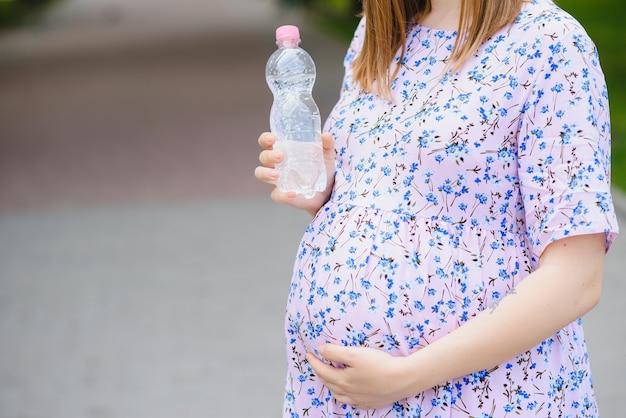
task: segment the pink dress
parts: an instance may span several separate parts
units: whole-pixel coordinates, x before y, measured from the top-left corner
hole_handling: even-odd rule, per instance
[[[409,31],[403,65],[393,84],[394,103],[364,92],[352,80],[350,64],[361,49],[365,20],[360,23],[346,57],[346,74],[341,95],[325,126],[336,137],[336,176],[332,197],[307,228],[297,254],[285,320],[288,363],[284,409],[284,417],[598,417],[581,320],[575,321],[534,348],[494,368],[463,376],[379,410],[361,410],[336,402],[304,359],[322,343],[379,348],[395,356],[407,356],[459,327],[483,310],[489,309],[537,267],[540,254],[550,242],[567,236],[605,232],[608,247],[618,230],[609,188],[610,127],[606,88],[594,45],[578,23],[549,0],[535,0],[524,7],[516,23],[493,36],[457,74],[443,73],[457,33],[415,26]]]

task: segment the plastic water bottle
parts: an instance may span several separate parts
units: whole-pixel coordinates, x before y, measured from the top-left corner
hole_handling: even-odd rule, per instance
[[[279,27],[276,31],[276,43],[278,48],[270,57],[266,66],[266,79],[274,98],[270,114],[270,129],[276,136],[275,148],[284,151],[285,159],[275,168],[279,171],[278,188],[282,191],[293,191],[309,198],[326,189],[326,173],[321,140],[321,120],[319,110],[312,96],[312,90],[316,75],[315,65],[309,54],[299,46],[300,36],[298,26],[287,25]]]

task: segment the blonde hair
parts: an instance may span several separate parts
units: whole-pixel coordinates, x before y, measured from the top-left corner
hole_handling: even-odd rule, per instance
[[[354,78],[365,90],[372,91],[375,81],[379,95],[391,97],[391,81],[398,73],[401,59],[392,74],[391,69],[392,62],[399,48],[403,57],[406,52],[406,42],[407,30],[412,21],[418,22],[431,11],[431,0],[363,0],[363,13],[367,19],[364,42],[362,50],[353,63]],[[517,17],[525,0],[461,0],[461,16],[457,30],[458,34],[450,58],[451,69],[456,70],[477,51],[481,44],[502,27],[512,23]]]

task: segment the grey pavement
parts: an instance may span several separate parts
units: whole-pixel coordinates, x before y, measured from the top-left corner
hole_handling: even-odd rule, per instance
[[[316,59],[319,74],[315,93],[323,114],[327,114],[336,98],[345,46],[313,29],[301,15],[279,11],[270,0],[207,1],[203,0],[67,0],[27,28],[0,35],[0,418],[120,418],[273,417],[280,416],[284,367],[282,320],[291,267],[299,238],[308,220],[305,214],[269,202],[268,189],[251,178],[258,154],[256,136],[266,128],[271,97],[263,79],[264,63],[273,49],[273,28],[282,23],[301,24],[304,45]],[[626,238],[619,237],[608,257],[602,303],[584,319],[597,392],[603,417],[623,417],[626,329],[621,322],[625,315]],[[621,224],[626,226],[626,199],[617,193]]]

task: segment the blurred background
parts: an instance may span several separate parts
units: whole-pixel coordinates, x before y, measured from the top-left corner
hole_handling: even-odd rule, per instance
[[[308,216],[269,202],[269,188],[252,178],[258,155],[257,136],[267,128],[271,96],[264,79],[264,64],[274,49],[274,28],[287,23],[300,25],[304,46],[315,59],[319,73],[314,93],[324,117],[335,102],[341,81],[343,55],[357,20],[358,0],[0,0],[0,418],[114,418],[279,417],[284,373],[283,314],[293,257]],[[624,392],[626,329],[612,326],[626,311],[619,297],[624,294],[625,247],[620,237],[609,257],[604,301],[586,320],[598,396],[605,417],[619,416]],[[611,96],[614,132],[614,184],[626,191],[626,81],[626,39],[620,27],[625,6],[617,0],[562,0],[557,3],[580,19],[598,45]],[[622,219],[626,216],[621,192],[617,192]]]

